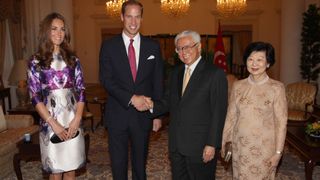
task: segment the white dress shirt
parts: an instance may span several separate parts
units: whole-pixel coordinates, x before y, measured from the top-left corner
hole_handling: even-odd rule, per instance
[[[140,44],[141,40],[140,33],[139,33],[133,38],[134,42],[133,40],[133,46],[135,50],[136,62],[136,68],[138,72],[139,57],[140,51]],[[122,34],[122,35],[126,49],[127,54],[128,56],[128,49],[130,42],[130,40],[131,38],[127,36],[123,31]]]
[[[199,58],[193,63],[189,66],[190,70],[190,79],[191,77],[193,72],[199,62],[201,58],[201,56],[199,56]],[[184,76],[185,76],[188,66],[189,65],[185,65],[185,67]]]

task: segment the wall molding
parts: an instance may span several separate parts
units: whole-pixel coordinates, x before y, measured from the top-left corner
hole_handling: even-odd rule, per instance
[[[260,15],[265,11],[261,10],[257,9],[258,10],[247,10],[240,16],[236,18],[240,18],[239,17],[241,18],[243,16],[256,16]],[[211,13],[212,15],[217,16],[221,18],[222,18],[219,14],[217,10],[212,10]]]

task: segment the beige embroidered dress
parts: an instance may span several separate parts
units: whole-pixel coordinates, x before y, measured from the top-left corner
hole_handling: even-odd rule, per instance
[[[274,179],[275,175],[275,172],[269,172],[269,166],[265,163],[278,151],[282,151],[283,149],[286,134],[287,112],[287,106],[284,85],[280,82],[267,77],[263,80],[258,82],[254,82],[249,75],[249,78],[237,81],[233,85],[229,101],[228,111],[223,134],[223,143],[230,141],[232,142],[233,151],[232,156],[233,179],[238,180],[265,180]]]

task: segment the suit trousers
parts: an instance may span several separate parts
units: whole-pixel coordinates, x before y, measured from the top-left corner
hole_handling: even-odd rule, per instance
[[[172,175],[172,180],[213,180],[215,179],[215,175],[217,159],[215,158],[209,162],[205,164],[202,160],[202,156],[195,156],[197,157],[190,156],[186,156],[176,151],[172,152],[170,152],[170,156]]]
[[[111,164],[113,179],[116,180],[128,180],[128,152],[129,148],[128,146],[130,141],[131,149],[132,178],[134,180],[146,180],[146,160],[148,151],[148,147],[149,131],[142,128],[133,122],[129,124],[128,129],[122,130],[116,129],[108,126],[109,146],[109,151],[111,159]]]

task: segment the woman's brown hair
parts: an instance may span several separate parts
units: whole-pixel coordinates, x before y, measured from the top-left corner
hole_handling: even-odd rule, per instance
[[[75,67],[76,56],[72,49],[71,50],[70,39],[70,32],[67,24],[66,23],[65,19],[61,14],[54,12],[49,14],[44,18],[40,24],[40,28],[38,38],[39,42],[38,51],[35,55],[36,58],[40,61],[39,65],[45,68],[49,68],[53,59],[53,55],[54,45],[51,39],[51,28],[53,20],[56,19],[63,21],[65,30],[65,36],[63,41],[60,45],[60,54],[67,65],[73,68]]]

